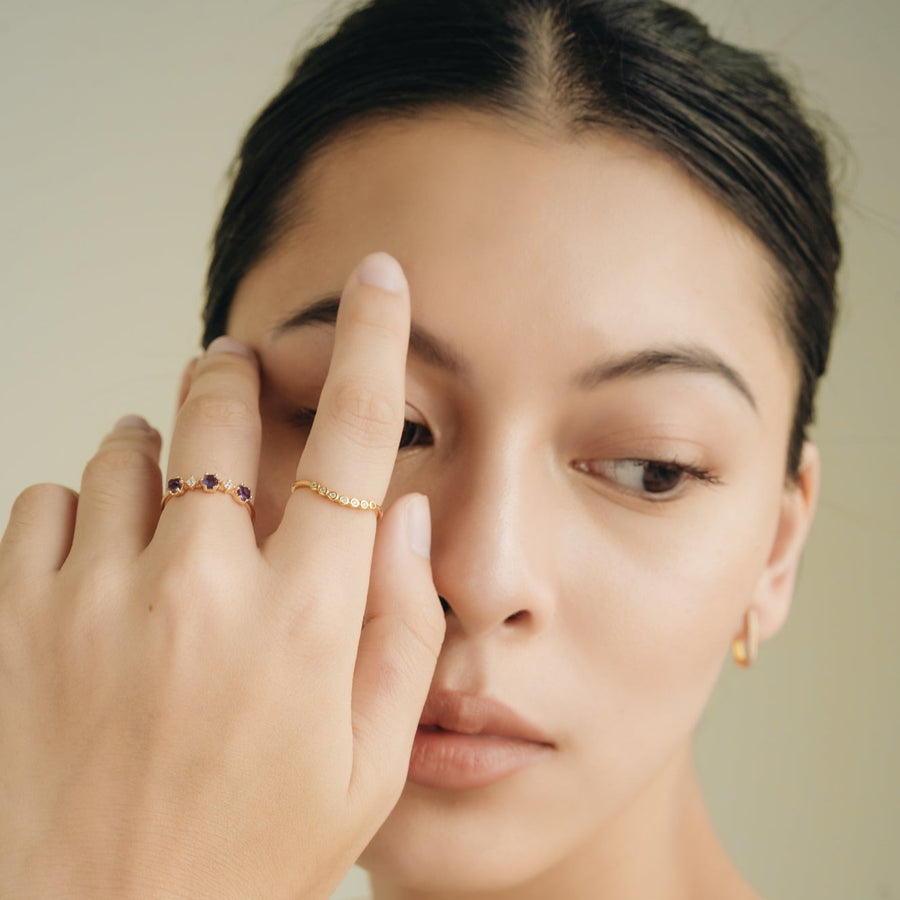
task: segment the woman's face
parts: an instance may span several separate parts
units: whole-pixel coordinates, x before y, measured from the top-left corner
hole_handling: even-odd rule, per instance
[[[497,698],[539,727],[554,745],[535,762],[488,786],[459,790],[410,783],[362,860],[373,872],[412,884],[496,887],[520,882],[577,855],[611,853],[628,821],[645,830],[670,773],[687,766],[690,738],[748,606],[760,608],[762,637],[777,631],[788,605],[793,571],[789,557],[806,520],[785,517],[793,493],[783,480],[796,374],[771,312],[776,283],[766,255],[753,236],[664,157],[616,135],[594,134],[576,143],[516,128],[501,120],[454,112],[403,123],[378,123],[327,149],[307,172],[300,223],[240,285],[228,331],[256,348],[262,363],[263,448],[257,495],[259,529],[263,536],[278,524],[328,364],[333,334],[326,314],[297,327],[279,327],[325,296],[338,295],[351,269],[369,251],[386,250],[402,263],[410,283],[414,327],[425,336],[412,342],[407,380],[408,424],[386,502],[414,490],[432,500],[434,581],[451,608],[434,686]]]

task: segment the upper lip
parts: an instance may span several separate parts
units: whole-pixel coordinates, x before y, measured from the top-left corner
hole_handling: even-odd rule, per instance
[[[456,691],[438,690],[429,694],[420,719],[420,726],[436,726],[443,730],[465,734],[498,736],[530,741],[553,746],[551,740],[540,729],[503,703],[487,696]]]

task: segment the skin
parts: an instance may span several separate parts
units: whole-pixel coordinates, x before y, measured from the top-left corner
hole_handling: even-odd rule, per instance
[[[79,494],[55,485],[33,486],[16,500],[0,551],[0,885],[13,898],[327,898],[356,858],[371,870],[377,900],[568,897],[577,900],[749,900],[756,896],[732,869],[709,824],[691,762],[691,736],[747,610],[757,610],[763,641],[783,624],[818,491],[819,456],[807,444],[798,482],[783,478],[796,369],[771,314],[777,288],[765,253],[752,236],[666,159],[614,135],[596,133],[576,142],[496,119],[446,111],[404,123],[372,125],[325,148],[308,172],[296,205],[296,225],[241,283],[226,336],[187,370],[167,467],[159,468],[160,435],[139,419],[119,422],[87,465]],[[533,764],[488,787],[453,792],[405,782],[412,744],[429,686],[494,696],[543,729],[554,746]],[[192,491],[159,508],[160,479],[210,472],[253,486],[256,522],[231,498]],[[624,355],[672,347],[720,360],[703,371],[671,365],[609,370]],[[385,498],[386,516],[351,512],[289,484],[313,477],[362,498]],[[337,322],[284,328],[328,294],[341,296]],[[675,459],[697,470],[664,500],[647,494]]]
[[[456,372],[412,351],[407,367],[406,395],[409,443],[399,453],[385,502],[413,490],[429,495],[433,522],[432,569],[437,592],[451,604],[433,684],[498,698],[544,729],[556,746],[546,759],[486,788],[452,793],[410,783],[363,855],[378,900],[425,898],[751,898],[756,896],[730,865],[709,824],[690,756],[693,733],[748,608],[759,613],[761,641],[772,638],[785,619],[818,492],[819,462],[814,446],[806,444],[798,483],[784,480],[797,368],[771,313],[778,289],[768,255],[752,234],[666,158],[614,134],[595,133],[579,141],[474,113],[444,111],[412,122],[375,124],[329,146],[306,172],[296,226],[240,285],[227,329],[260,355],[262,424],[258,532],[265,537],[281,520],[286,484],[306,436],[295,411],[317,406],[335,332],[326,322],[280,331],[279,325],[339,287],[358,258],[377,247],[400,260],[410,284],[413,324],[441,341],[457,362]],[[707,348],[740,375],[754,401],[719,374],[666,367],[585,385],[574,381],[581,372],[627,353],[675,345]],[[676,459],[709,470],[713,483],[686,477],[669,500],[639,493],[642,472],[611,460]]]
[[[160,435],[139,417],[118,421],[85,468],[79,494],[58,485],[32,485],[16,499],[0,549],[0,896],[20,900],[151,900],[197,897],[326,900],[397,801],[445,626],[429,570],[430,522],[426,496],[404,496],[389,508],[376,532],[375,514],[353,515],[305,490],[290,494],[280,526],[259,546],[246,508],[223,494],[192,490],[161,507]],[[312,472],[363,496],[382,497],[394,465],[403,419],[403,386],[409,330],[409,294],[401,268],[389,255],[368,254],[345,281],[332,361],[317,422],[292,475],[301,480]],[[259,459],[259,368],[248,347],[224,336],[196,363],[172,438],[166,478],[214,472],[253,485]],[[337,572],[320,564],[341,553],[347,556]]]

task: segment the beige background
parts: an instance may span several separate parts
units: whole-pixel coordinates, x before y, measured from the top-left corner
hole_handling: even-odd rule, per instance
[[[1,0],[0,5],[0,82],[3,134],[0,144],[0,234],[3,355],[0,400],[4,420],[0,504],[5,511],[22,485],[45,479],[77,485],[81,466],[104,431],[121,413],[140,412],[167,432],[180,366],[196,347],[208,236],[224,193],[223,174],[248,119],[275,88],[311,21],[322,21],[323,0],[154,0]],[[898,594],[898,410],[900,198],[898,117],[900,5],[893,0],[699,0],[694,4],[724,36],[786,56],[811,105],[828,110],[849,144],[841,185],[847,261],[843,276],[844,308],[831,369],[820,396],[818,438],[824,457],[826,482],[791,621],[750,673],[727,672],[701,731],[698,754],[713,814],[734,857],[766,897],[829,900],[900,898],[900,604]],[[357,871],[337,896],[362,895],[365,881]]]

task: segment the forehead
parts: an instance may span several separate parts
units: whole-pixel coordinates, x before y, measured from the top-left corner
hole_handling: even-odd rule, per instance
[[[369,251],[384,249],[400,259],[411,283],[414,318],[470,353],[499,365],[497,341],[516,342],[522,354],[537,354],[550,365],[572,365],[571,361],[667,341],[711,344],[739,368],[759,370],[756,377],[784,393],[793,365],[771,312],[776,283],[769,256],[753,235],[666,156],[612,132],[594,132],[576,141],[472,112],[444,112],[411,120],[381,122],[357,129],[325,148],[306,169],[298,196],[295,226],[241,288],[235,303],[235,318],[270,329],[307,301],[340,289],[353,266]]]

